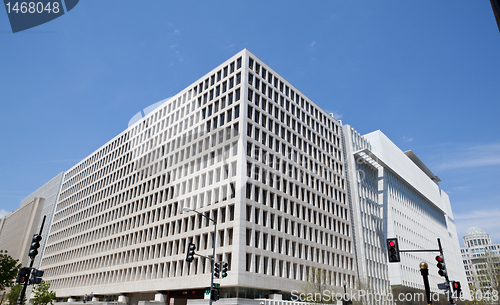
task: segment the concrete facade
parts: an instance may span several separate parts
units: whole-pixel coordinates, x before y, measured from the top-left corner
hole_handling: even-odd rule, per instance
[[[29,266],[30,260],[28,255],[33,235],[34,234],[39,232],[38,224],[41,216],[45,200],[44,198],[35,197],[26,202],[16,210],[8,214],[0,219],[0,249],[5,251],[6,249],[8,255],[17,260],[24,266]],[[11,289],[6,289],[6,291],[0,291],[0,294],[7,293]]]
[[[42,233],[42,239],[40,243],[39,253],[36,257],[33,266],[35,268],[39,268],[45,245],[59,189],[61,184],[63,173],[60,173],[31,194],[22,200],[19,208],[0,219],[0,249],[5,250],[14,258],[19,260],[22,266],[29,266],[30,260],[28,253],[31,243],[33,234],[38,233],[45,215],[46,217]],[[31,292],[32,286],[28,286],[26,295],[29,299]]]
[[[19,259],[19,262],[24,266],[30,265],[29,264],[30,259],[27,254],[31,244],[33,234],[38,233],[38,226],[45,200],[44,198],[35,197],[26,202],[18,209],[8,214],[0,220],[0,249],[7,250],[9,255],[15,259]]]
[[[42,257],[51,223],[52,218],[59,190],[60,189],[63,175],[63,171],[21,201],[21,207],[27,203],[35,198],[43,198],[44,200],[43,207],[40,216],[36,224],[40,229],[44,216],[46,217],[42,233],[42,239],[40,243],[39,255],[35,259],[33,267],[38,269]]]
[[[383,187],[383,183],[379,178],[379,173],[382,169],[381,165],[365,156],[359,156],[354,153],[365,150],[372,151],[371,143],[349,125],[343,125],[342,130],[345,143],[345,160],[348,170],[347,174],[348,178],[349,200],[351,206],[355,244],[355,250],[357,265],[358,288],[370,289],[374,293],[386,295],[390,292],[390,284],[385,243],[387,222],[384,216],[383,199],[380,195],[380,191]]]
[[[222,298],[260,298],[279,292],[285,295],[296,289],[313,273],[321,270],[325,281],[341,290],[344,283],[350,288],[355,284],[355,265],[349,206],[347,201],[340,124],[254,55],[245,49],[234,56],[180,92],[70,169],[64,175],[42,262],[46,280],[60,297],[71,297],[76,300],[89,293],[102,296],[126,296],[131,304],[152,300],[152,294],[164,294],[167,302],[172,299],[201,298],[210,281],[210,262],[199,256],[190,264],[185,262],[185,248],[190,241],[195,243],[199,254],[211,257],[213,224],[199,215],[181,211],[186,206],[217,220],[216,260],[229,262],[228,278],[220,279]]]
[[[372,289],[376,291],[383,289],[395,288],[418,291],[424,289],[419,264],[425,261],[429,266],[429,279],[431,290],[438,293],[437,284],[445,280],[437,274],[435,256],[439,253],[413,252],[401,253],[401,263],[388,263],[385,243],[387,238],[398,237],[399,249],[412,250],[438,249],[437,238],[441,240],[450,279],[465,282],[465,272],[460,261],[458,238],[448,196],[439,187],[439,180],[412,151],[403,152],[381,132],[377,131],[362,136],[346,124],[343,129],[346,140],[347,162],[349,162],[349,178],[352,209],[355,214],[353,226],[355,234],[359,278],[368,280]],[[465,288],[464,294],[467,298],[470,292]]]
[[[228,278],[214,280],[221,285],[220,294],[227,304],[245,303],[245,299],[267,298],[278,295],[288,299],[293,290],[301,291],[304,283],[319,273],[322,281],[339,292],[356,288],[367,289],[374,293],[387,294],[394,287],[416,292],[423,288],[419,262],[428,262],[431,288],[444,280],[437,275],[435,253],[402,253],[400,264],[387,263],[385,239],[398,236],[400,249],[437,249],[436,238],[441,238],[451,279],[465,282],[465,273],[460,262],[458,240],[448,196],[438,187],[439,180],[412,151],[402,152],[380,130],[363,136],[348,125],[343,126],[253,54],[244,49],[163,103],[67,171],[59,175],[24,200],[17,217],[26,217],[25,205],[33,209],[31,233],[42,215],[49,215],[44,228],[41,269],[45,270],[44,278],[60,298],[68,298],[68,302],[81,302],[84,296],[92,294],[96,301],[128,303],[132,305],[205,303],[205,290],[210,283],[212,247],[216,246],[215,260],[229,263]],[[195,242],[198,255],[192,263],[185,262],[187,245]],[[213,239],[214,224],[195,212],[184,212],[182,207],[189,207],[217,221],[216,240]],[[6,233],[0,232],[0,246],[4,235],[15,234],[9,221]]]

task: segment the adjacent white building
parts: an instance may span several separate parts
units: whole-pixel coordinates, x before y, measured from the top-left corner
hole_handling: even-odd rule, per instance
[[[355,282],[354,248],[343,161],[340,124],[246,48],[168,100],[73,167],[65,172],[42,262],[46,279],[59,297],[77,300],[91,292],[102,299],[128,301],[132,304],[145,300],[202,298],[210,282],[210,261],[199,256],[189,265],[185,260],[187,243],[195,242],[198,254],[211,257],[213,225],[199,214],[183,212],[185,205],[217,220],[216,260],[230,263],[227,278],[219,280],[222,298],[257,298],[279,293],[287,297],[293,289],[298,289],[311,273],[322,271],[324,281],[342,291],[344,286],[353,287]]]
[[[366,156],[361,157],[355,154],[364,150],[372,151],[372,147],[369,141],[347,124],[342,127],[347,171],[347,179],[352,216],[357,267],[358,288],[368,288],[374,293],[385,295],[391,292],[385,243],[387,222],[384,218],[383,197],[379,195],[384,183],[378,178],[383,166]]]
[[[433,252],[409,252],[401,253],[401,263],[388,263],[386,245],[386,239],[397,237],[400,250],[415,250],[438,249],[437,238],[441,240],[450,280],[457,280],[465,283],[465,273],[460,259],[458,238],[449,199],[446,193],[439,188],[439,180],[412,151],[403,152],[379,130],[362,136],[349,125],[344,125],[343,130],[346,143],[346,161],[349,167],[348,178],[353,215],[354,238],[356,242],[357,270],[359,278],[366,281],[369,287],[376,292],[384,292],[391,288],[395,291],[415,291],[424,289],[419,263],[426,262],[429,266],[429,279],[431,290],[438,293],[437,284],[445,280],[437,274],[435,256],[439,253]],[[468,291],[465,287],[464,292],[468,298]]]

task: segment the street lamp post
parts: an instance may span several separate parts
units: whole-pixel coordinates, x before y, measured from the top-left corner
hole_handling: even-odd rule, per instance
[[[210,292],[209,305],[212,305],[212,294],[214,277],[214,273],[215,255],[216,235],[216,229],[217,221],[193,209],[186,206],[181,210],[188,212],[194,212],[208,219],[214,223],[213,242],[213,253],[211,265],[211,277]]]

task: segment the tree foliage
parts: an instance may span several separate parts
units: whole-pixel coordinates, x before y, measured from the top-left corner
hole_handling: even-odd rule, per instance
[[[367,278],[366,280],[358,278],[355,283],[357,291],[364,291],[365,293],[363,297],[358,297],[358,299],[353,301],[353,305],[361,305],[372,304],[373,302],[368,296],[369,294],[374,295],[375,291]]]
[[[12,286],[10,291],[7,295],[7,298],[9,302],[9,305],[12,305],[17,304],[17,301],[20,293],[24,286],[17,284],[13,286]],[[23,302],[22,304],[24,305],[26,302],[26,297],[24,297]]]
[[[309,271],[307,276],[307,280],[301,287],[304,293],[304,297],[301,301],[313,303],[332,304],[336,303],[336,296],[337,292],[335,288],[331,283],[331,271],[329,271],[313,267]]]
[[[13,259],[9,254],[8,256],[7,251],[0,250],[0,291],[4,290],[9,287],[13,286],[14,282],[13,281],[17,276],[18,271],[22,264],[18,263],[18,260]]]
[[[53,305],[53,301],[56,297],[56,293],[53,291],[49,291],[50,287],[50,283],[46,283],[46,282],[42,280],[40,284],[36,285],[34,291],[33,305],[44,305],[49,304]]]

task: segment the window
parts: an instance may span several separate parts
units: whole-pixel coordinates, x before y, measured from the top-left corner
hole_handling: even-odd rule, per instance
[[[246,245],[249,246],[251,245],[251,240],[252,230],[250,229],[246,229]]]
[[[251,195],[252,185],[249,183],[247,183],[246,186],[246,197],[247,199],[251,199]]]

